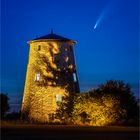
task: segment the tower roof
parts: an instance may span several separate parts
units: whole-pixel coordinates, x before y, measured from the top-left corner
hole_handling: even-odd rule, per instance
[[[56,40],[65,41],[69,41],[76,42],[76,41],[63,37],[59,35],[53,33],[53,31],[52,29],[50,34],[39,37],[36,38],[31,41],[44,40]]]
[[[35,39],[35,40],[42,39],[54,39],[63,40],[67,40],[65,41],[72,40],[67,38],[66,38],[59,35],[57,35],[53,33],[43,36],[40,37]]]

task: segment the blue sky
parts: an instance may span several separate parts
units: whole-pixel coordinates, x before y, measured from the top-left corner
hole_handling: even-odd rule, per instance
[[[81,91],[85,91],[94,88],[110,79],[121,80],[131,85],[136,96],[138,97],[139,79],[139,14],[139,0],[68,0],[2,0],[1,7],[2,5],[1,16],[2,14],[1,23],[1,78],[1,91],[8,94],[11,98],[11,102],[20,104],[23,92],[28,58],[29,48],[27,42],[37,36],[45,35],[50,33],[51,28],[54,28],[54,33],[78,41],[75,48],[76,60],[79,78]],[[99,19],[101,19],[98,24],[96,29],[94,30],[95,25]]]

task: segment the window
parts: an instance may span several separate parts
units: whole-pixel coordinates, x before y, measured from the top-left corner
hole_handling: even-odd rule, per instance
[[[42,50],[41,49],[41,45],[38,45],[38,51]]]
[[[36,81],[40,81],[40,73],[37,73],[36,76]]]
[[[78,82],[77,81],[76,73],[73,73],[73,78],[74,82]]]
[[[58,103],[62,102],[62,95],[61,94],[57,94],[56,97],[56,102]]]

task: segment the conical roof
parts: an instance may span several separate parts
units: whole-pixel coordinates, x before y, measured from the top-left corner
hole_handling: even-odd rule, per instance
[[[51,33],[47,35],[42,36],[34,39],[31,41],[41,40],[45,40],[43,39],[48,40],[54,40],[67,41],[71,41],[75,42],[75,41],[61,36],[53,33],[53,30],[51,30]]]

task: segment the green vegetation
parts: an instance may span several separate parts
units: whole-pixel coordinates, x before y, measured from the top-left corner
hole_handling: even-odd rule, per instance
[[[124,83],[123,81],[115,81],[111,80],[106,83],[102,85],[100,85],[97,89],[81,94],[77,94],[77,95],[74,100],[74,104],[69,108],[69,106],[67,106],[66,102],[61,104],[59,110],[58,109],[59,114],[65,121],[70,120],[75,124],[86,125],[100,126],[111,125],[138,125],[139,117],[139,108],[136,100],[134,95],[133,94],[129,85]],[[71,110],[71,115],[67,114],[68,113],[64,110],[68,110],[70,109]]]
[[[72,114],[74,106],[74,97],[76,96],[72,95],[69,95],[71,96],[65,95],[67,96],[63,96],[62,102],[58,104],[59,107],[56,111],[56,113],[55,118],[59,120],[60,120],[60,122],[65,124],[70,123],[71,123],[72,119]]]
[[[75,123],[78,124],[87,124],[96,126],[100,126],[114,124],[117,122],[119,122],[121,119],[126,117],[126,110],[120,107],[120,100],[115,97],[111,95],[98,95],[100,96],[92,95],[92,96],[88,93],[84,94],[83,94],[77,97],[76,100],[73,113],[73,118]],[[94,92],[93,93],[94,95]]]

